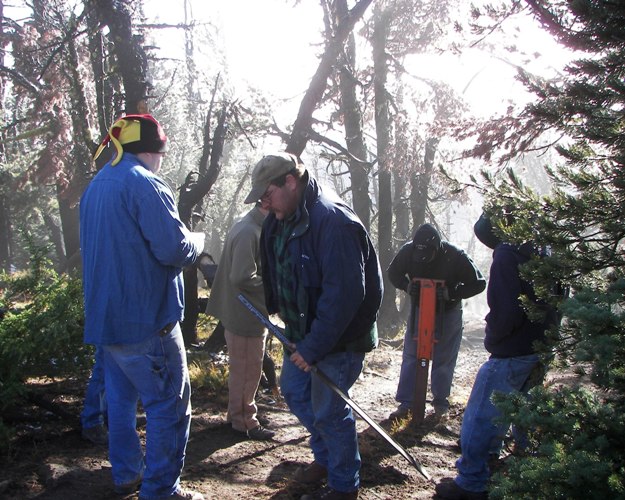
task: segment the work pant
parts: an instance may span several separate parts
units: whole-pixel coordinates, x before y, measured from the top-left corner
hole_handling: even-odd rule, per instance
[[[491,358],[481,366],[478,372],[464,413],[461,431],[461,457],[456,463],[458,474],[455,480],[458,485],[467,491],[478,492],[486,491],[490,475],[488,464],[489,454],[501,448],[501,444],[510,426],[509,422],[502,421],[501,411],[490,401],[494,392],[508,394],[517,391],[526,392],[529,387],[527,383],[533,370],[537,367],[539,360],[537,354],[510,358]]]
[[[143,475],[140,499],[162,499],[170,497],[178,487],[183,466],[191,419],[190,384],[185,350],[180,326],[176,325],[170,332],[162,336],[158,333],[139,343],[107,345],[103,346],[105,381],[108,406],[109,441],[109,458],[112,468],[113,480],[116,485],[128,484]],[[139,397],[145,410],[147,418],[145,456],[136,429],[136,410]]]
[[[351,407],[318,377],[310,372],[303,371],[290,361],[289,355],[285,353],[280,380],[282,394],[291,411],[300,421],[311,435],[310,444],[315,461],[326,468],[328,472],[328,485],[337,491],[350,492],[359,488],[361,459],[359,453],[355,419]],[[323,371],[335,385],[347,394],[361,373],[364,361],[364,353],[348,352],[329,354],[315,365]]]
[[[229,370],[228,385],[229,393],[227,419],[235,430],[244,432],[260,425],[257,418],[257,408],[255,397],[261,377],[266,333],[259,337],[251,337],[238,335],[226,329],[225,334],[229,358]]]
[[[448,398],[451,391],[453,377],[463,333],[463,315],[462,308],[458,307],[444,312],[442,320],[442,331],[437,317],[435,335],[436,343],[434,344],[430,383],[433,400],[432,404],[436,409],[446,410],[449,406]],[[417,349],[416,337],[418,332],[419,307],[415,312],[414,339],[410,336],[408,327],[405,333],[401,368],[396,398],[402,408],[412,409],[413,405],[416,382],[417,359],[416,355]]]

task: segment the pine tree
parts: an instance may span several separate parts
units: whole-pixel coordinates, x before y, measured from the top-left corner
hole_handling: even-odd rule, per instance
[[[515,424],[529,430],[529,446],[524,453],[511,457],[506,468],[493,479],[490,498],[625,498],[625,254],[623,244],[625,223],[625,2],[578,0],[565,2],[526,0],[539,22],[562,43],[583,55],[568,65],[565,78],[558,83],[539,80],[521,73],[524,82],[538,99],[525,109],[518,129],[507,132],[512,156],[523,151],[544,131],[559,136],[555,146],[562,159],[562,164],[546,166],[555,188],[546,196],[539,196],[512,176],[502,185],[491,181],[487,205],[497,220],[503,221],[503,210],[515,210],[515,222],[507,227],[499,226],[508,238],[517,241],[533,240],[543,248],[551,247],[551,256],[533,261],[523,270],[544,299],[557,304],[564,318],[560,328],[552,334],[544,355],[556,353],[551,362],[573,369],[575,378],[556,383],[557,378],[531,392],[529,399],[515,396],[499,402]],[[571,296],[565,299],[553,291],[556,281],[571,286]]]

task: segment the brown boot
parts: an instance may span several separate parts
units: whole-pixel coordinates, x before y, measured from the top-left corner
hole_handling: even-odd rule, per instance
[[[303,484],[310,485],[319,483],[327,477],[327,469],[315,461],[314,460],[311,464],[305,467],[299,467],[294,474],[293,479],[298,482]]]

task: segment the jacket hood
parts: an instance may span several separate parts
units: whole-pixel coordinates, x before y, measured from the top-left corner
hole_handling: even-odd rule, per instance
[[[430,224],[424,224],[418,228],[413,239],[413,259],[418,262],[425,263],[432,261],[441,247],[441,237],[437,229]]]
[[[474,225],[474,232],[479,241],[489,248],[494,249],[502,240],[494,233],[492,225],[490,220],[488,216],[484,213],[482,213],[479,218]]]
[[[413,245],[416,247],[422,246],[426,247],[430,249],[438,250],[441,246],[441,238],[440,234],[436,228],[430,224],[426,223],[419,227],[415,233],[413,240]]]

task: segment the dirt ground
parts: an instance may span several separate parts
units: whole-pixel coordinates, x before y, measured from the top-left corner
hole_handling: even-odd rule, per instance
[[[388,420],[388,414],[396,408],[394,397],[401,361],[401,347],[384,344],[368,355],[364,374],[352,389],[351,398],[423,465],[434,481],[427,482],[415,468],[360,418],[357,425],[362,459],[360,499],[420,499],[434,497],[434,482],[454,475],[454,463],[460,451],[457,444],[463,408],[469,394],[477,368],[487,357],[482,344],[483,333],[478,322],[476,328],[466,327],[452,390],[452,405],[448,420],[436,423],[428,413],[422,426],[416,429],[407,421],[399,425]],[[259,405],[261,413],[269,422],[268,427],[276,431],[275,440],[267,442],[250,441],[235,433],[225,421],[226,414],[225,397],[210,396],[200,389],[192,393],[193,419],[182,478],[184,486],[202,492],[206,498],[223,500],[247,498],[268,499],[299,499],[307,490],[290,479],[297,467],[312,460],[307,443],[308,435],[281,401],[261,395]],[[10,456],[0,458],[0,499],[49,499],[56,500],[121,498],[113,493],[106,447],[99,447],[82,440],[75,420],[70,422],[34,406],[23,411],[26,422],[19,425],[19,438]],[[69,388],[66,384],[47,384],[47,398],[64,405],[77,418],[84,388],[82,383]],[[139,428],[143,433],[145,421],[140,419]],[[135,499],[136,494],[122,498]]]

